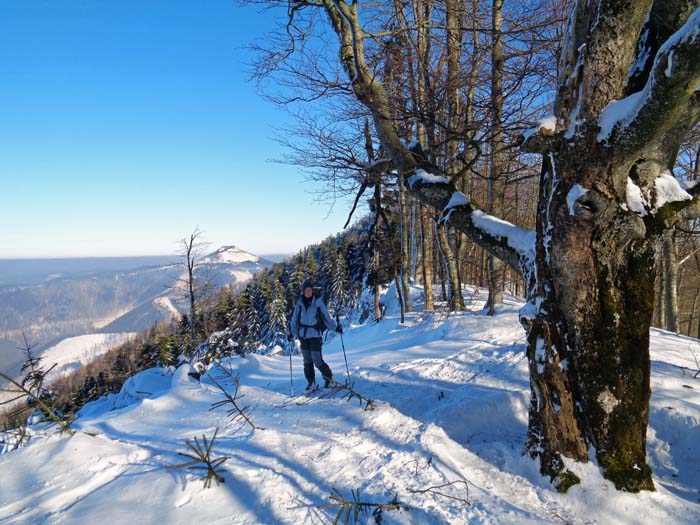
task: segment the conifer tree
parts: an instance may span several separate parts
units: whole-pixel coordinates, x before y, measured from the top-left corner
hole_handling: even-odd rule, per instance
[[[320,265],[316,285],[320,290],[321,297],[330,305],[332,301],[331,297],[332,291],[332,282],[335,271],[336,257],[337,257],[335,244],[331,239],[327,239],[321,243],[320,252]]]
[[[289,297],[290,308],[298,296],[301,292],[301,288],[306,278],[306,270],[302,253],[301,252],[293,259],[293,266],[291,272],[290,286],[288,291],[290,295]]]
[[[314,283],[316,283],[318,276],[318,263],[315,256],[313,248],[307,248],[306,252],[305,263],[305,280],[309,280]]]
[[[337,250],[335,253],[335,260],[334,271],[332,280],[330,297],[332,297],[332,307],[335,313],[340,313],[344,311],[349,302],[349,290],[350,282],[345,259]]]
[[[276,279],[273,285],[272,299],[269,310],[269,346],[272,347],[278,345],[283,347],[286,341],[287,331],[287,315],[286,302],[282,286]]]

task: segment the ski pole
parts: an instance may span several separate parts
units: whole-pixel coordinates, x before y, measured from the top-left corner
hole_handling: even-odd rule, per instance
[[[293,377],[292,368],[292,359],[293,339],[290,332],[288,335],[288,344],[287,344],[289,355],[290,380],[291,392],[291,397],[294,397]]]
[[[341,330],[340,335],[342,348],[345,362],[346,370],[348,381],[348,386],[350,382],[350,377],[348,364],[345,347],[344,342],[343,333]],[[340,321],[339,316],[340,315],[336,314],[336,322],[339,327],[340,325]]]

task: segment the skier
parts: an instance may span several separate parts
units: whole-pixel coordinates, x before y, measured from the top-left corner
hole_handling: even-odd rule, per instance
[[[342,326],[334,322],[321,298],[315,296],[312,283],[307,281],[303,284],[302,294],[295,306],[290,323],[293,337],[299,339],[303,356],[304,374],[308,383],[305,391],[310,391],[316,388],[314,366],[320,371],[325,382],[323,387],[328,388],[332,381],[333,375],[330,368],[322,357],[322,336],[325,329],[334,330],[338,333],[342,333]]]

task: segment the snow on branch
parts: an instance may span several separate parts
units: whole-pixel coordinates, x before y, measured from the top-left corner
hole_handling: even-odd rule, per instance
[[[690,100],[700,89],[700,8],[696,8],[682,27],[667,39],[657,52],[649,77],[643,89],[623,99],[610,102],[601,113],[598,121],[600,130],[598,137],[599,142],[620,143],[633,147],[645,142],[652,136],[663,134],[675,124],[679,111],[683,111],[688,107]]]
[[[556,116],[552,115],[547,115],[539,120],[534,128],[527,130],[524,134],[524,139],[527,140],[528,138],[536,133],[541,133],[546,135],[550,135],[555,133],[557,125],[557,120]]]
[[[694,198],[692,185],[680,183],[670,171],[666,171],[654,179],[653,186],[646,191],[639,187],[632,179],[628,177],[626,192],[626,201],[623,206],[643,217],[649,215],[657,215],[660,210],[667,206],[677,209],[693,205]]]
[[[417,169],[414,174],[409,177],[407,181],[410,189],[413,189],[416,183],[428,184],[447,183],[447,178],[443,175],[436,175],[427,172],[423,169]]]
[[[534,127],[526,130],[521,137],[521,149],[526,152],[541,152],[547,149],[547,144],[555,134],[557,130],[557,117],[553,115],[549,115],[538,120]]]
[[[467,196],[456,190],[443,174],[432,174],[424,169],[417,169],[413,174],[406,176],[405,183],[408,189],[422,202],[441,212],[440,221],[449,223],[450,226],[466,234],[474,242],[521,274],[527,274],[534,260],[535,248],[535,232],[527,230],[492,216],[472,206]]]

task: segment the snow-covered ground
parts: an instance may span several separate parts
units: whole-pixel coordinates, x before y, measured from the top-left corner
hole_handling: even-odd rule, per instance
[[[383,523],[556,524],[696,524],[700,522],[700,382],[683,369],[695,367],[693,351],[700,357],[698,341],[655,330],[652,334],[653,384],[648,450],[657,488],[655,493],[628,494],[617,492],[593,463],[573,466],[584,481],[561,496],[538,473],[537,463],[521,454],[526,432],[529,391],[523,332],[516,319],[520,301],[509,297],[502,313],[492,318],[468,312],[453,315],[413,313],[402,326],[391,304],[382,323],[351,327],[344,335],[350,369],[357,391],[377,401],[376,410],[364,410],[355,399],[290,397],[289,358],[281,356],[250,356],[225,362],[240,376],[241,390],[252,421],[265,430],[254,430],[228,420],[225,408],[209,409],[223,397],[206,375],[200,383],[188,375],[187,364],[172,374],[158,368],[142,372],[126,383],[121,393],[85,406],[74,426],[96,435],[34,437],[28,446],[0,456],[0,523],[129,523],[298,524],[331,523],[335,510],[316,508],[328,502],[333,488],[349,499],[357,488],[363,501],[387,503],[395,497],[412,510],[384,512]],[[184,440],[212,434],[219,428],[212,456],[230,456],[222,466],[225,483],[206,490],[195,473],[163,468],[184,461],[176,452],[186,450]],[[346,370],[338,336],[326,345],[324,355],[340,381]],[[301,358],[293,357],[294,386],[297,396],[304,385]],[[437,492],[415,492],[450,483]],[[475,300],[471,304],[476,313],[482,304]],[[375,523],[369,515],[361,523]]]

